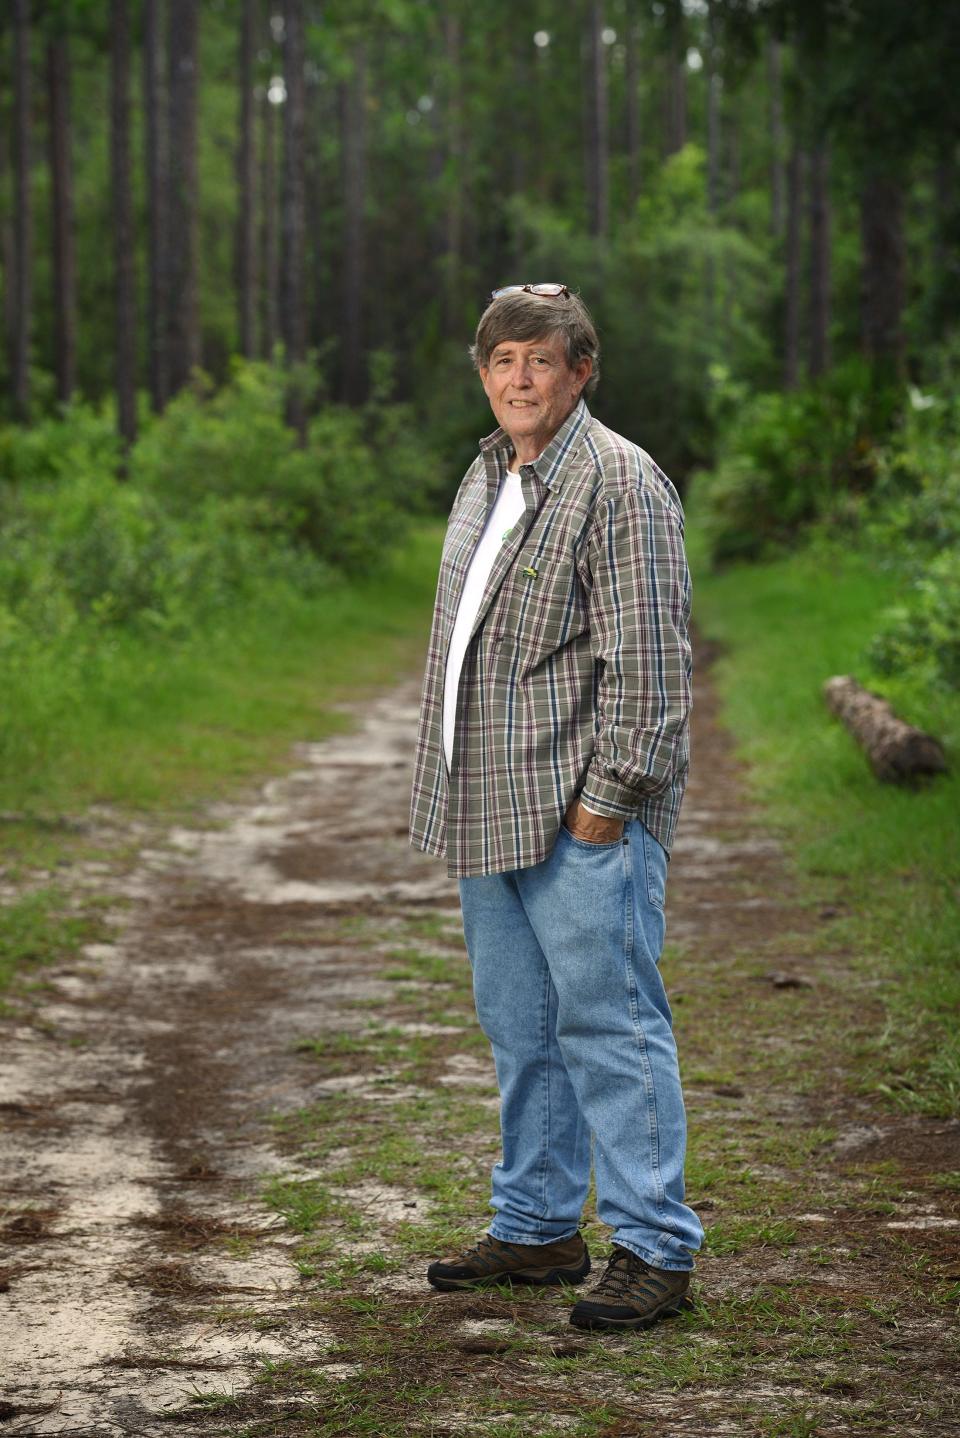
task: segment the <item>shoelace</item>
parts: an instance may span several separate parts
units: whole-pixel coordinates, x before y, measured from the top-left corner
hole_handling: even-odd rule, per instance
[[[485,1235],[475,1246],[464,1252],[461,1261],[468,1263],[475,1259],[485,1267],[492,1267],[496,1264],[498,1251],[513,1246],[496,1239],[491,1235]]]
[[[654,1296],[659,1296],[657,1289],[665,1290],[665,1285],[658,1281],[648,1265],[636,1255],[625,1249],[617,1249],[609,1260],[605,1271],[594,1293],[608,1292],[617,1297],[626,1297],[638,1291]]]

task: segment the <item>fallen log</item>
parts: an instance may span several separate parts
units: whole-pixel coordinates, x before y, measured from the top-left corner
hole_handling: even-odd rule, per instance
[[[864,750],[875,775],[883,781],[906,783],[924,776],[945,772],[948,767],[942,746],[936,738],[898,718],[887,700],[865,689],[852,676],[835,676],[824,683],[823,693],[828,707],[842,721]]]

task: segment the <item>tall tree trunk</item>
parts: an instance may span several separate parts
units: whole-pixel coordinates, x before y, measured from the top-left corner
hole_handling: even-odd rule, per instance
[[[777,239],[783,234],[784,222],[784,196],[785,184],[783,150],[782,50],[779,41],[771,36],[768,40],[766,49],[767,65],[770,159],[771,231]]]
[[[822,374],[830,365],[829,338],[830,308],[830,206],[828,182],[829,172],[829,155],[825,137],[821,132],[813,143],[810,159],[809,182],[810,306],[808,374],[813,378]]]
[[[143,0],[143,71],[144,155],[147,195],[147,293],[146,340],[148,379],[152,407],[157,414],[164,409],[169,392],[166,301],[165,297],[166,259],[166,218],[168,182],[164,118],[165,112],[162,55],[161,0]]]
[[[169,379],[172,394],[188,382],[192,368],[200,363],[198,244],[197,145],[198,40],[199,8],[194,0],[169,0],[169,170],[167,299],[169,323]]]
[[[586,147],[586,188],[589,232],[599,240],[604,241],[608,232],[609,214],[608,180],[609,118],[605,48],[602,38],[604,23],[602,0],[590,0],[587,21],[586,45],[587,69],[586,98],[587,102]]]
[[[462,298],[460,273],[462,260],[464,142],[463,121],[461,59],[461,25],[459,16],[448,5],[444,17],[444,46],[446,66],[445,145],[446,154],[444,234],[443,245],[443,330],[446,337],[456,337],[461,331]]]
[[[958,195],[956,147],[952,135],[945,134],[940,139],[933,174],[934,203],[932,261],[934,279],[929,314],[930,339],[938,340],[960,312],[960,199]]]
[[[352,75],[342,88],[342,106],[341,110],[343,181],[345,216],[343,276],[342,367],[341,397],[349,404],[359,404],[365,396],[366,380],[364,369],[363,299],[365,272],[366,230],[364,215],[366,186],[366,60],[363,46],[359,45],[354,49]]]
[[[319,347],[327,328],[324,322],[325,296],[324,267],[324,250],[321,238],[324,220],[323,198],[324,194],[323,167],[320,149],[320,137],[330,132],[329,118],[326,112],[329,108],[324,102],[332,87],[309,82],[307,96],[307,124],[305,146],[306,219],[309,240],[308,251],[309,288],[307,342],[310,347]]]
[[[254,118],[254,64],[256,49],[256,24],[259,14],[259,0],[243,0],[239,65],[240,104],[239,109],[239,143],[237,163],[238,187],[238,204],[236,250],[236,272],[239,348],[242,355],[252,359],[256,350],[256,242],[255,157],[253,128]]]
[[[2,298],[2,314],[4,353],[9,365],[12,361],[14,350],[15,317],[16,257],[13,217],[5,204],[0,209],[0,263],[3,275]],[[7,193],[8,166],[11,156],[7,143],[0,143],[0,193]]]
[[[111,151],[112,219],[115,258],[116,384],[119,432],[128,448],[136,436],[136,339],[133,208],[130,173],[130,42],[128,0],[110,0],[111,44]]]
[[[286,364],[295,370],[287,391],[286,422],[305,439],[305,406],[301,375],[297,374],[296,367],[302,365],[306,355],[304,138],[306,125],[304,64],[305,48],[303,0],[284,0],[284,77],[285,83],[283,169],[281,210],[282,221],[281,322]]]
[[[278,312],[279,284],[278,261],[278,233],[276,159],[276,105],[265,95],[262,102],[261,165],[261,221],[262,277],[261,355],[272,360],[279,333]]]
[[[12,338],[11,371],[14,413],[22,421],[28,420],[30,403],[29,382],[30,345],[32,326],[31,272],[32,215],[30,178],[31,106],[30,34],[30,0],[13,0],[14,49],[13,76],[14,270],[11,279],[12,307]]]
[[[803,178],[805,167],[805,155],[799,139],[795,136],[790,155],[787,174],[787,213],[785,267],[786,273],[785,322],[783,366],[783,382],[786,389],[796,388],[799,375],[801,284],[801,245]]]
[[[721,77],[717,69],[716,0],[710,0],[707,22],[707,204],[712,226],[717,226],[721,202],[720,156],[721,114]],[[708,255],[706,263],[705,292],[708,325],[712,327],[715,323],[716,269],[713,255]]]
[[[861,268],[862,326],[863,350],[873,365],[878,383],[899,381],[904,375],[905,353],[902,321],[905,287],[905,250],[903,228],[903,188],[900,176],[885,167],[870,163],[863,176],[860,208],[862,249]]]
[[[625,85],[626,89],[626,141],[628,202],[630,210],[634,209],[641,191],[641,124],[640,101],[640,42],[639,21],[635,3],[630,3],[627,10],[626,29]]]
[[[686,52],[686,40],[684,14],[681,0],[667,0],[667,44],[666,81],[664,93],[665,122],[664,129],[664,153],[667,158],[684,147],[687,135]]]
[[[58,399],[64,405],[69,404],[76,386],[76,281],[70,99],[70,68],[68,35],[64,31],[47,42],[47,71],[49,110],[49,139],[52,213],[55,369]]]

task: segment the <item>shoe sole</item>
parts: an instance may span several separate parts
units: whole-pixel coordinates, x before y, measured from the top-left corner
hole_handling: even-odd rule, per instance
[[[576,1308],[571,1313],[569,1321],[572,1325],[582,1329],[635,1330],[650,1327],[662,1318],[675,1316],[682,1311],[693,1309],[693,1300],[686,1294],[667,1301],[651,1312],[620,1319],[601,1314],[586,1312],[577,1313]]]
[[[429,1284],[441,1291],[449,1291],[487,1287],[505,1283],[510,1285],[514,1284],[540,1286],[565,1284],[574,1285],[581,1283],[590,1273],[590,1264],[588,1260],[580,1269],[550,1269],[543,1272],[535,1270],[506,1272],[498,1275],[479,1276],[475,1278],[453,1279],[427,1274]]]

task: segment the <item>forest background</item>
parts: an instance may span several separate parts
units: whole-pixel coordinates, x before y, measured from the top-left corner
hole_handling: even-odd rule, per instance
[[[163,806],[193,802],[282,760],[292,739],[333,724],[329,701],[413,661],[423,644],[441,516],[490,419],[465,349],[490,288],[514,281],[561,280],[580,290],[598,319],[604,353],[597,416],[649,450],[678,483],[688,508],[700,632],[725,646],[716,673],[757,794],[794,843],[798,863],[846,886],[848,931],[890,965],[892,1026],[881,1081],[893,1101],[941,1112],[959,1104],[956,776],[917,793],[881,790],[820,704],[820,684],[833,672],[853,672],[957,751],[960,676],[960,192],[960,11],[934,0],[580,0],[574,4],[356,3],[244,0],[12,0],[0,25],[0,238],[4,332],[0,442],[0,799],[10,873],[48,872],[68,816],[91,804]],[[59,951],[67,932],[58,890],[46,885],[7,907],[1,953],[9,967]]]

